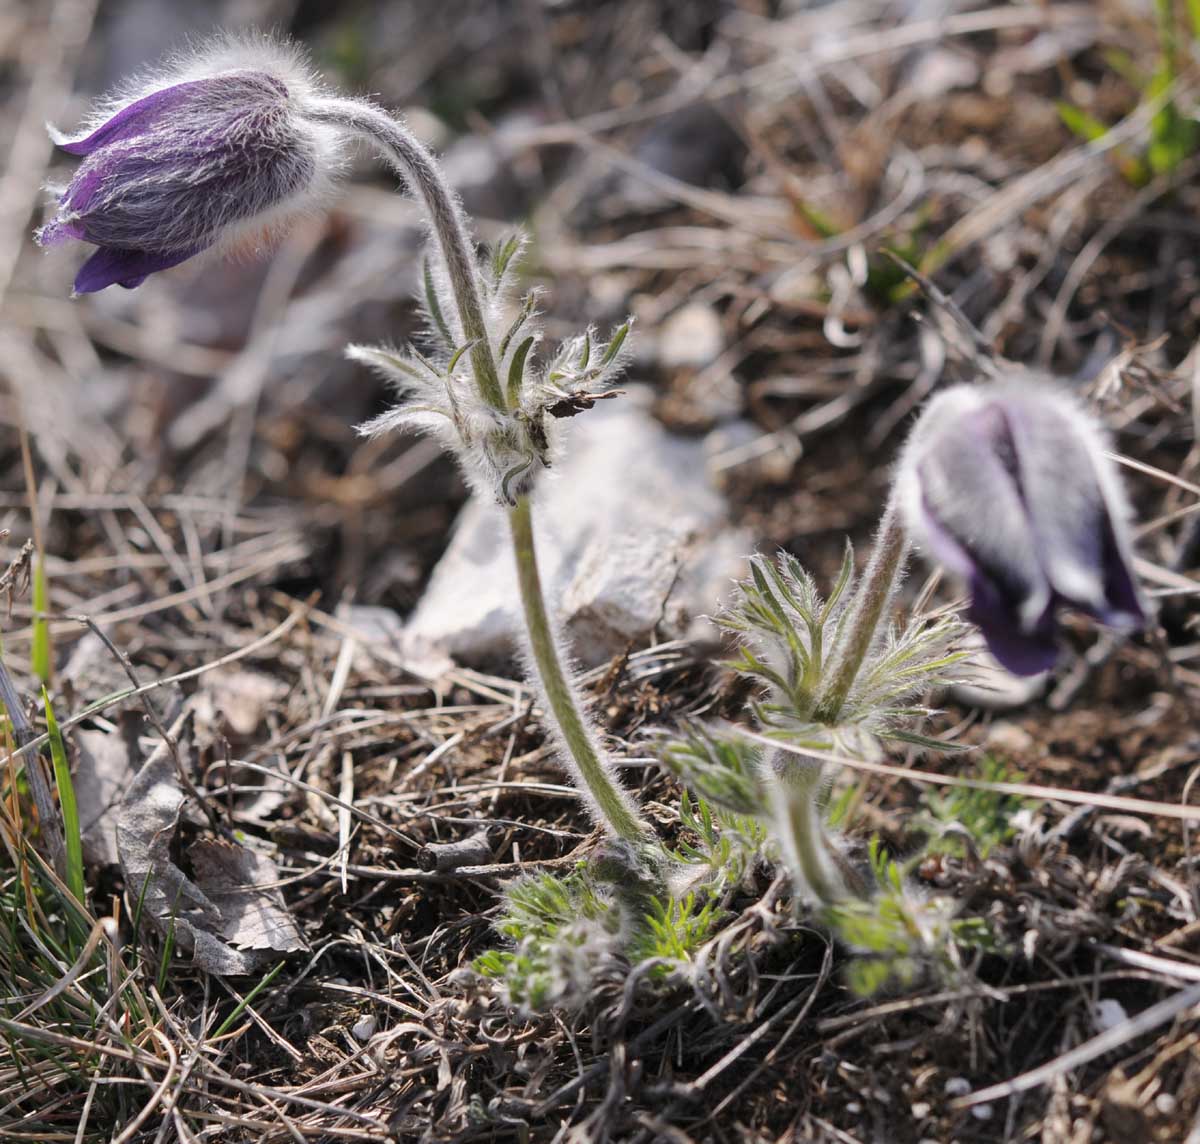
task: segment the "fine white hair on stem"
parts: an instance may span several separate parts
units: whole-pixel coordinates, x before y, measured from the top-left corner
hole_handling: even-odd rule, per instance
[[[597,759],[611,787],[630,815],[636,817],[636,807],[621,783],[611,756],[602,743],[593,722],[587,715],[587,707],[578,687],[578,666],[567,650],[568,646],[557,617],[549,616],[550,635],[572,703],[581,716],[582,727],[593,756]],[[593,823],[602,828],[610,828],[612,820],[611,808],[604,807],[598,798],[594,785],[583,772],[571,743],[557,719],[547,716],[546,723],[551,733],[559,757],[571,774],[573,782]],[[521,625],[520,653],[525,675],[535,690],[540,708],[549,716],[553,709],[532,643],[532,636],[525,626]]]

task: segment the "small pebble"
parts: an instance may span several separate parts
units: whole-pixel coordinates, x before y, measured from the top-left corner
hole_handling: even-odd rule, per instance
[[[698,368],[709,364],[721,353],[724,343],[721,319],[714,309],[702,303],[693,302],[682,307],[665,320],[659,333],[659,357],[663,367],[672,368],[687,366]]]
[[[1097,1033],[1103,1033],[1123,1023],[1128,1019],[1128,1015],[1121,1003],[1113,999],[1101,998],[1091,1008],[1092,1019]]]
[[[377,1020],[375,1016],[371,1015],[365,1015],[354,1024],[351,1031],[354,1037],[361,1042],[367,1042],[373,1035],[377,1026]]]
[[[1034,738],[1027,730],[1017,724],[1006,721],[998,721],[989,728],[984,745],[989,750],[1008,756],[1022,756],[1032,751],[1036,745]]]

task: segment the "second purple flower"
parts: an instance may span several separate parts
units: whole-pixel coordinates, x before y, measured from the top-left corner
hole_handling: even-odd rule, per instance
[[[979,627],[996,659],[1015,674],[1034,674],[1052,667],[1056,656],[1056,610],[1070,605],[1114,627],[1140,627],[1146,616],[1135,582],[1126,525],[1127,505],[1102,433],[1088,413],[1050,381],[1014,380],[983,386],[956,386],[933,400],[917,425],[902,460],[898,489],[907,526],[932,556],[969,585],[972,597],[968,616]]]

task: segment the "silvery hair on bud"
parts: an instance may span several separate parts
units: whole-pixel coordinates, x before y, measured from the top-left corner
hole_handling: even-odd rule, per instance
[[[264,35],[223,35],[175,54],[97,101],[78,132],[67,135],[50,126],[51,136],[58,145],[77,144],[135,102],[182,85],[195,85],[184,99],[133,138],[104,143],[83,160],[100,178],[86,208],[88,242],[116,248],[171,250],[202,249],[216,243],[235,247],[248,237],[263,241],[283,218],[318,209],[330,199],[344,165],[340,131],[306,117],[306,107],[321,96],[320,83],[296,45]]]

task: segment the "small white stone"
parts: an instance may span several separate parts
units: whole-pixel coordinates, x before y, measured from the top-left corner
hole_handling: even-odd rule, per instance
[[[1003,720],[995,722],[989,729],[983,745],[988,750],[1008,757],[1026,755],[1036,747],[1036,742],[1031,734],[1017,724]]]
[[[965,1077],[957,1076],[949,1078],[945,1083],[944,1090],[947,1096],[956,1097],[964,1095],[971,1091],[971,1084]]]
[[[1127,1011],[1119,1001],[1109,998],[1100,998],[1091,1008],[1091,1014],[1094,1027],[1097,1033],[1106,1032],[1127,1021],[1128,1017]]]
[[[660,363],[666,368],[691,367],[702,367],[717,359],[724,347],[724,339],[720,316],[709,305],[695,302],[684,305],[668,317],[660,329],[658,345]]]
[[[351,1031],[353,1036],[358,1040],[365,1043],[373,1036],[377,1026],[377,1018],[372,1015],[365,1015],[358,1020],[353,1026]]]
[[[974,85],[979,79],[979,67],[969,56],[949,48],[935,48],[926,52],[913,68],[906,85],[912,92],[914,98],[922,100],[934,100],[953,90]]]

